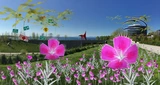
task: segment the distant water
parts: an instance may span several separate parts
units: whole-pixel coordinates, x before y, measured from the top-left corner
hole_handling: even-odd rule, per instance
[[[68,38],[62,37],[58,37],[60,38],[54,37],[55,38],[59,40],[81,40],[81,38],[79,37],[66,37]],[[96,40],[96,37],[87,37],[87,40]]]

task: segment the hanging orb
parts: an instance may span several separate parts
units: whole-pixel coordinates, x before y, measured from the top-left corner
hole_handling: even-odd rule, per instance
[[[43,30],[45,31],[43,32],[48,32],[48,28],[45,27]]]

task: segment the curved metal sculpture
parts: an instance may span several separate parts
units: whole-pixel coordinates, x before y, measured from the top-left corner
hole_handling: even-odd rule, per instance
[[[142,21],[144,20],[139,19],[135,20],[136,19],[130,19],[132,20],[128,20],[124,23],[128,22],[132,22],[130,21],[134,22],[139,22],[140,21],[144,23],[146,25],[144,26],[142,25],[138,25],[130,26],[124,29],[127,29],[132,27],[135,28],[133,27],[140,28],[147,28],[147,26],[146,22]],[[139,21],[137,21],[137,20],[138,20]]]
[[[147,34],[147,28],[146,30],[147,26],[147,23],[144,21],[140,19],[130,19],[132,20],[128,20],[125,22],[123,23],[132,22],[139,22],[140,24],[140,21],[143,22],[144,25],[138,24],[134,24],[130,25],[126,28],[123,30],[128,30],[130,36],[131,35],[137,34],[135,35],[140,34],[148,35]]]

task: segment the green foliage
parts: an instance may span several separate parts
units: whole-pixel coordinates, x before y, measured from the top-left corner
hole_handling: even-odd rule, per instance
[[[18,54],[15,59],[15,61],[16,63],[20,61],[21,63],[22,61],[22,60],[19,56]]]
[[[0,51],[3,52],[19,52],[23,49],[28,51],[29,52],[39,52],[39,45],[38,44],[34,44],[22,41],[20,41],[12,40],[11,43],[12,41],[11,46],[12,47],[8,46],[7,47],[7,42],[0,42]]]
[[[1,58],[1,64],[7,64],[7,59],[5,55],[2,55]]]
[[[110,40],[111,36],[98,36],[97,35],[96,40]]]
[[[8,64],[13,64],[13,62],[11,56],[9,56],[8,60]]]
[[[4,64],[11,64],[19,62],[17,61],[23,62],[21,61],[26,61],[27,59],[27,57],[25,53],[26,53],[26,50],[22,50],[22,54],[14,56],[8,56],[2,55],[2,57],[0,59],[1,63]],[[71,54],[84,51],[84,50],[88,50],[88,49],[96,47],[98,45],[88,45],[86,46],[74,48],[67,50],[66,49],[65,56]],[[42,61],[46,59],[44,59],[45,55],[37,54],[32,53],[32,55],[31,55],[33,59],[32,58],[31,62],[39,61]],[[23,54],[25,55],[22,55]],[[8,57],[10,58],[7,58]]]
[[[22,21],[24,21],[24,24],[28,19],[28,23],[30,21],[37,21],[32,23],[39,23],[37,24],[41,23],[42,26],[43,24],[43,28],[49,26],[58,26],[59,24],[58,25],[59,20],[66,20],[70,19],[67,17],[73,13],[69,10],[66,10],[62,12],[58,13],[55,12],[57,11],[51,10],[46,9],[48,10],[46,10],[42,8],[38,8],[37,5],[42,4],[42,2],[38,2],[34,4],[33,3],[32,4],[33,0],[27,0],[26,2],[19,5],[17,9],[18,10],[13,10],[12,8],[6,7],[2,7],[5,9],[2,11],[0,11],[0,15],[4,15],[2,16],[6,15],[6,17],[5,18],[1,18],[1,19],[7,21],[5,20],[9,20],[15,18],[16,18],[16,20],[14,24],[11,26],[14,27]],[[53,22],[51,23],[48,22],[48,18],[49,19],[53,20]],[[53,13],[55,14],[52,14]]]
[[[124,28],[119,28],[115,30],[111,35],[112,39],[113,38],[120,35],[127,35],[127,32],[122,29]]]
[[[27,54],[27,50],[23,49],[20,51],[21,55],[26,55]]]
[[[32,58],[34,58],[30,61],[37,61],[38,57],[37,59],[37,55],[32,55]]]
[[[155,45],[160,46],[160,36],[156,35],[154,35],[154,37],[147,36],[141,35],[137,36],[131,36],[132,40],[138,42],[146,44]]]

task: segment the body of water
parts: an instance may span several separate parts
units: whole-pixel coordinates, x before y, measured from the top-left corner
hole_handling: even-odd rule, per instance
[[[70,37],[64,38],[66,37],[62,37],[56,38],[58,37],[52,37],[57,39],[60,40],[81,40],[81,38],[79,37]],[[87,37],[87,40],[96,40],[96,37]]]

